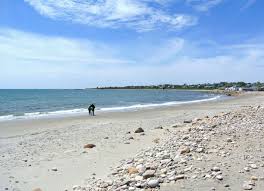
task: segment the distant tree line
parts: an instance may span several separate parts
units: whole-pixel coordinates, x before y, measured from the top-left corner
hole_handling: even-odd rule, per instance
[[[233,87],[246,88],[253,88],[257,90],[264,90],[264,83],[258,82],[253,83],[239,82],[220,82],[218,83],[212,83],[192,84],[184,84],[180,85],[170,84],[154,85],[138,86],[117,86],[101,87],[97,87],[97,89],[178,89],[203,90],[211,90],[218,89],[223,90],[227,88]]]

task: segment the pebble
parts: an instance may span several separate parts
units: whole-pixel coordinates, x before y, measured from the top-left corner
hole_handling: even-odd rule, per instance
[[[242,169],[239,176],[244,176],[248,178],[247,172],[260,168],[264,161],[264,155],[261,159],[254,153],[263,151],[259,146],[256,150],[254,145],[249,145],[246,149],[245,153],[241,154],[240,143],[244,144],[245,136],[249,136],[245,143],[246,144],[251,137],[255,135],[261,140],[262,126],[255,120],[264,121],[264,108],[259,110],[262,115],[250,108],[247,114],[239,111],[224,113],[213,118],[207,117],[200,120],[184,121],[192,125],[177,124],[175,127],[181,126],[184,128],[174,129],[170,129],[164,132],[168,137],[164,139],[157,138],[156,143],[141,151],[132,158],[121,161],[121,164],[113,170],[109,177],[114,181],[111,186],[99,179],[91,180],[91,189],[84,188],[75,191],[92,191],[95,186],[96,188],[105,187],[102,189],[96,189],[101,191],[110,190],[134,190],[138,191],[145,190],[158,190],[161,184],[177,184],[178,180],[185,179],[183,186],[193,186],[192,181],[196,182],[218,180],[217,183],[222,189],[229,190],[232,185],[226,184],[223,180],[234,181],[234,185],[240,182],[234,180],[238,177],[233,177],[232,173],[223,176],[222,171],[226,172],[233,170],[233,166]],[[262,183],[260,177],[251,176],[249,181],[237,186],[243,186],[244,191],[253,189],[255,185],[255,181],[260,180],[256,183]],[[141,127],[134,132],[142,134],[144,131]],[[260,170],[254,170],[255,175],[259,175]],[[247,119],[247,115],[254,119]],[[161,129],[159,126],[153,129]],[[217,190],[214,186],[211,190]],[[129,139],[128,135],[125,139]],[[246,163],[248,165],[243,168]]]
[[[134,174],[138,173],[138,171],[136,167],[129,167],[128,170],[129,175],[130,174]]]
[[[83,148],[93,148],[97,146],[93,144],[87,144],[83,146],[85,147]]]
[[[159,181],[155,179],[153,180],[148,181],[148,185],[150,188],[154,188],[158,186],[159,186]]]
[[[58,171],[59,170],[55,167],[54,167],[50,170],[54,171]]]
[[[179,149],[179,153],[182,154],[190,153],[190,148],[188,147],[184,147]]]
[[[244,183],[243,186],[242,186],[244,190],[252,190],[253,188],[254,187],[248,184],[249,183]]]
[[[250,167],[253,169],[257,169],[258,168],[256,164],[250,164]]]
[[[136,129],[135,132],[136,133],[141,133],[145,131],[140,127],[141,128]]]
[[[36,188],[31,191],[43,191],[39,188]]]
[[[184,123],[188,123],[186,124],[191,123],[192,123],[192,120],[184,120]]]
[[[223,180],[223,177],[221,175],[217,175],[216,178],[216,179],[221,180]]]
[[[154,170],[148,170],[143,173],[143,178],[146,179],[147,179],[154,176],[155,172]]]

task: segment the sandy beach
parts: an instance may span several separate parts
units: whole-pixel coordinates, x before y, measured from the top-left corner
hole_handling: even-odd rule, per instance
[[[0,190],[31,191],[38,188],[42,191],[89,190],[87,184],[94,180],[100,179],[113,181],[111,175],[122,160],[127,161],[140,153],[161,146],[173,137],[193,134],[187,129],[200,123],[192,124],[195,119],[203,119],[232,112],[237,112],[243,115],[254,110],[245,111],[246,106],[264,106],[264,93],[247,93],[240,96],[224,100],[190,104],[134,111],[101,113],[94,117],[86,115],[73,117],[9,121],[0,123]],[[212,134],[211,147],[218,141],[220,145],[231,152],[241,149],[248,150],[258,148],[258,152],[248,155],[250,164],[258,163],[256,168],[252,167],[249,173],[238,173],[246,168],[245,160],[242,162],[240,158],[233,156],[232,160],[224,160],[221,155],[213,155],[209,157],[201,157],[200,164],[182,165],[186,168],[193,166],[191,171],[200,173],[209,174],[206,183],[196,177],[194,182],[190,181],[194,175],[186,175],[180,183],[175,179],[170,183],[153,189],[170,190],[209,190],[213,188],[217,190],[243,190],[243,179],[248,180],[252,175],[258,180],[256,185],[248,185],[248,189],[263,190],[263,181],[258,177],[264,177],[262,164],[264,165],[264,154],[260,145],[264,145],[263,133],[254,134],[257,140],[253,137],[247,139],[243,138],[244,130],[239,131],[239,120],[232,124],[238,128],[237,132],[241,138],[234,142],[235,137],[230,131],[227,135],[219,129],[216,134]],[[220,170],[224,174],[215,174],[218,180],[214,180],[212,173],[206,172],[207,168],[213,168],[215,164],[221,166],[221,170],[215,169],[216,172]],[[134,133],[140,126],[145,133]],[[94,144],[95,148],[83,148],[87,144]],[[225,140],[230,137],[232,144],[227,145]],[[132,186],[126,186],[123,190],[133,190]],[[176,171],[182,170],[181,163],[178,164]],[[111,188],[106,186],[104,190],[118,190]],[[263,116],[258,116],[260,121],[264,123]],[[134,185],[134,189],[145,190]],[[251,118],[244,125],[249,126]],[[211,125],[213,121],[203,122]],[[257,128],[264,127],[261,122]],[[223,160],[223,167],[218,162]],[[256,118],[252,116],[252,124]],[[230,174],[226,169],[233,170]],[[230,118],[221,120],[234,120]],[[189,125],[188,120],[192,120]],[[175,128],[176,123],[179,127]]]

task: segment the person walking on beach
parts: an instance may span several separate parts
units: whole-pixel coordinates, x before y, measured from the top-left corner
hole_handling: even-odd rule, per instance
[[[95,116],[94,115],[95,105],[93,104],[92,104],[88,107],[89,115]]]

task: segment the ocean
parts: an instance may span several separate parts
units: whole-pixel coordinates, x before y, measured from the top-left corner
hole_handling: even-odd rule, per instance
[[[6,90],[2,89],[0,92],[0,121],[8,120],[21,119],[36,118],[53,116],[82,114],[87,113],[88,106],[93,103],[96,105],[96,113],[104,111],[105,112],[117,111],[136,110],[142,108],[158,107],[182,104],[190,104],[196,102],[200,102],[220,99],[222,95],[205,92],[193,91],[167,90],[113,90],[107,89],[103,90],[95,89],[73,90],[68,89],[66,90]]]

